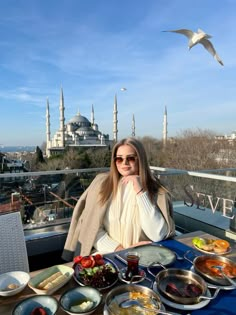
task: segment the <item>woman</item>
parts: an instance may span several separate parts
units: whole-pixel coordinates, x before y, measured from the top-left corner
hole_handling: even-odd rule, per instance
[[[80,198],[74,210],[62,258],[68,261],[72,260],[75,255],[88,255],[94,250],[105,253],[121,250],[125,248],[133,247],[160,240],[173,236],[175,231],[174,223],[172,217],[172,207],[168,192],[152,174],[149,167],[145,150],[141,142],[134,138],[128,138],[120,141],[113,147],[110,170],[109,173],[97,175],[90,185]]]

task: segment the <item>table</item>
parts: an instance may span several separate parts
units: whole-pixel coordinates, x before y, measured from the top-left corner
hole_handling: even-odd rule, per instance
[[[216,299],[212,300],[208,305],[201,309],[193,310],[189,311],[179,310],[174,310],[182,314],[203,315],[216,315],[220,314],[235,315],[236,290],[221,290],[218,295]],[[193,248],[191,241],[194,236],[198,236],[214,238],[210,235],[200,231],[196,231],[196,232],[184,234],[172,240],[166,240],[159,243],[165,246],[181,255],[183,255],[188,249]],[[11,315],[11,312],[16,304],[20,301],[35,294],[28,286],[22,292],[15,296],[11,297],[0,297],[0,315]],[[72,277],[69,283],[59,290],[52,295],[59,301],[61,294],[70,288],[74,287],[78,285]],[[172,267],[177,268],[182,268],[190,269],[191,265],[188,261],[184,260],[177,260]],[[233,244],[231,253],[226,256],[236,262],[236,246]],[[103,304],[97,311],[92,314],[96,315],[103,315]],[[66,314],[60,307],[56,315],[64,315]],[[115,263],[120,267],[125,267],[122,263],[116,260]],[[107,255],[107,257],[114,259],[114,253]],[[40,271],[35,271],[30,274],[33,277]],[[175,311],[167,306],[165,309]],[[72,266],[72,263],[67,263],[68,266]]]

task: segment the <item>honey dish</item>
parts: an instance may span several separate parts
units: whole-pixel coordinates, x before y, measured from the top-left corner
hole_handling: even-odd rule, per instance
[[[59,303],[58,302],[54,297],[46,295],[36,295],[25,299],[21,301],[17,304],[13,310],[12,315],[39,315],[37,314],[44,315],[55,315],[59,307]]]
[[[24,289],[27,285],[30,279],[30,275],[28,273],[21,271],[14,271],[6,273],[0,275],[0,296],[11,296],[15,295],[24,290]]]

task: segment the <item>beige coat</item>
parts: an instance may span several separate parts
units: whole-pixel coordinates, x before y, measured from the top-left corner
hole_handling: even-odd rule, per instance
[[[82,195],[78,201],[74,209],[68,234],[62,256],[63,259],[67,261],[72,261],[74,256],[79,255],[85,256],[90,254],[98,231],[102,223],[107,207],[107,202],[102,207],[99,203],[99,195],[101,183],[108,174],[98,174],[90,185]],[[172,205],[170,201],[169,195],[164,189],[160,189],[157,198],[157,204],[161,211],[168,225],[168,233],[165,238],[173,236],[175,231],[175,227],[173,219],[173,212]]]

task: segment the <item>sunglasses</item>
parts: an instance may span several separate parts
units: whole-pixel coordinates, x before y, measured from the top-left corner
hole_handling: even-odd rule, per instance
[[[131,155],[133,156],[128,156],[124,157],[118,156],[115,157],[114,160],[117,164],[119,164],[123,163],[124,159],[125,160],[129,163],[134,163],[136,161],[137,157],[138,156]]]

